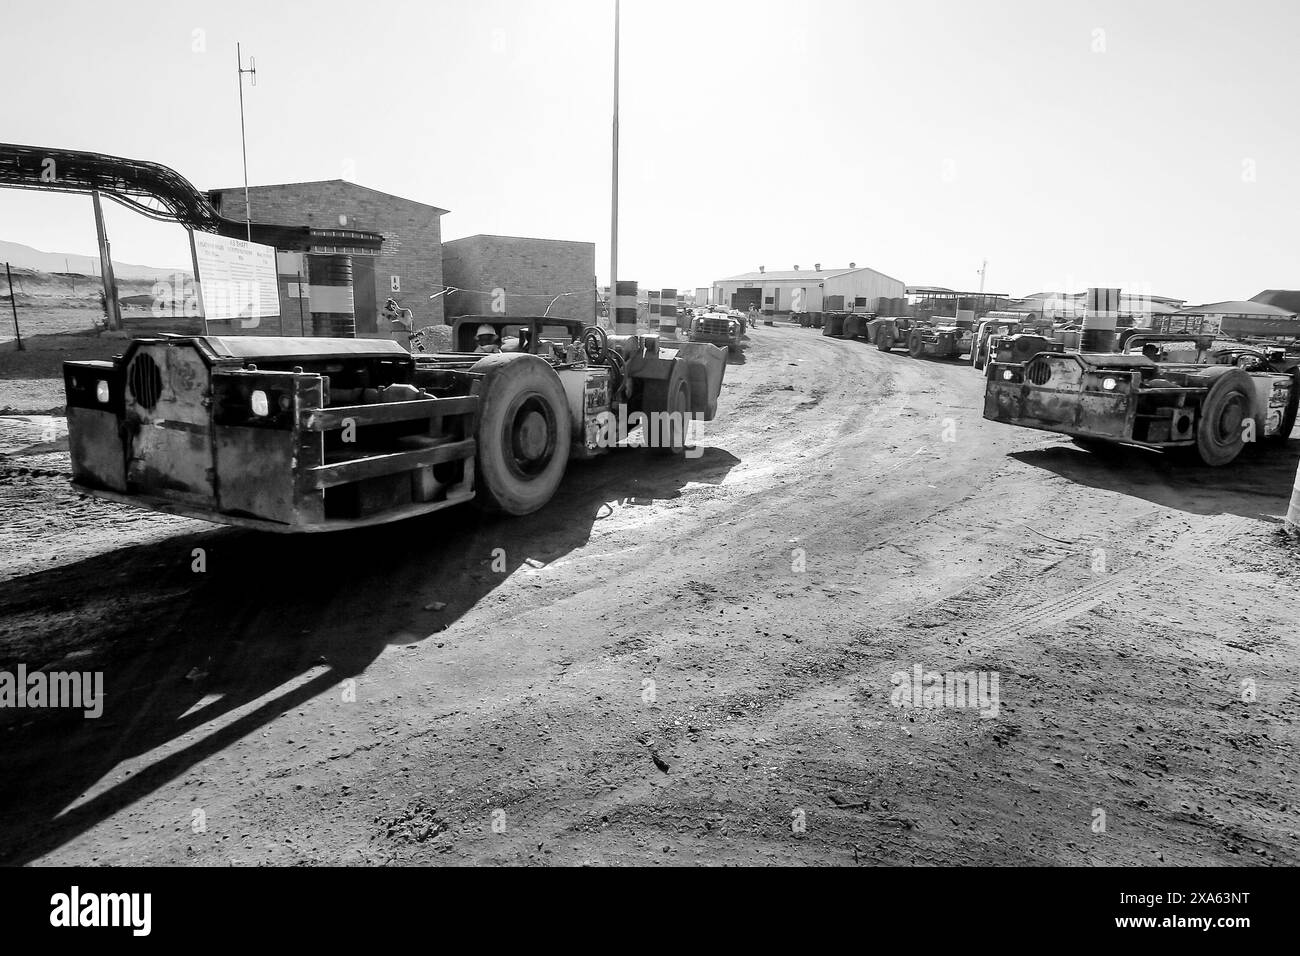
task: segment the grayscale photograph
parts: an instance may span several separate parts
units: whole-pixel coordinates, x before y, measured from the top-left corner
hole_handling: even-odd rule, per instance
[[[1300,710],[1300,241],[1289,218],[1300,206],[1300,6],[1279,0],[377,0],[6,3],[0,25],[0,866],[66,869],[32,918],[53,928],[135,927],[166,918],[162,897],[110,899],[116,883],[166,893],[177,870],[342,868],[362,886],[377,868],[777,868],[951,870],[1096,871],[1086,915],[1113,935],[1164,925],[1240,940],[1255,903],[1244,873],[1300,863],[1296,751]]]

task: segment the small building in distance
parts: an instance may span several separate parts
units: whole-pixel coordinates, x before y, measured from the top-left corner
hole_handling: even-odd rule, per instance
[[[848,268],[823,269],[819,263],[809,270],[794,266],[793,270],[768,272],[765,268],[715,281],[712,290],[713,304],[747,311],[753,305],[766,315],[788,315],[793,312],[814,314],[831,311],[870,311],[891,315],[896,304],[901,305],[907,287],[903,282],[875,270],[850,263]]]
[[[360,337],[390,338],[390,326],[378,316],[389,296],[413,312],[415,329],[443,323],[443,299],[431,297],[443,289],[441,218],[448,210],[341,180],[252,186],[248,189],[252,221],[312,227],[318,243],[314,251],[326,254],[342,250],[352,254],[352,292],[356,318],[356,334]],[[327,246],[330,229],[367,231],[383,235],[382,245],[378,255],[358,255],[352,250]],[[240,187],[208,191],[209,199],[223,216],[241,221],[245,216],[244,189]],[[284,300],[281,309],[292,313],[295,304]]]
[[[480,234],[445,242],[442,247],[444,283],[453,290],[446,295],[445,313],[448,321],[458,316],[500,313],[507,316],[550,315],[595,323],[597,308],[595,243]]]

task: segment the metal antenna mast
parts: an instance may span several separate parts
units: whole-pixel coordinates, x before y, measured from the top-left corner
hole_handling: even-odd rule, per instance
[[[243,66],[242,54],[239,43],[237,43],[237,54],[241,133],[241,147],[243,155],[243,164],[247,238],[251,243],[251,206],[249,194],[245,126],[244,115],[243,78],[245,74],[249,74],[251,78],[251,85],[256,87],[256,75],[255,58],[250,56],[250,67],[246,69]]]
[[[619,0],[615,0],[614,71],[613,125],[612,130],[612,188],[611,211],[611,239],[610,312],[611,320],[615,315],[615,300],[617,293],[618,251],[618,190],[619,156],[619,59],[620,5]]]

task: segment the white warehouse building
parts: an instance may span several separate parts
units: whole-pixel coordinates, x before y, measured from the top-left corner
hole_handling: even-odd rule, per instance
[[[746,311],[754,304],[764,315],[788,315],[792,313],[818,313],[844,311],[875,312],[879,314],[897,314],[905,305],[906,286],[903,282],[875,270],[850,263],[848,268],[823,269],[819,263],[810,270],[795,266],[792,270],[768,272],[763,266],[758,271],[716,280],[713,285],[712,297],[715,304]]]

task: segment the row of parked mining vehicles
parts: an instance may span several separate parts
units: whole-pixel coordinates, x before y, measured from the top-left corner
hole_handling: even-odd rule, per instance
[[[987,318],[982,321],[959,319],[921,319],[905,316],[880,316],[870,313],[827,313],[822,335],[852,339],[862,339],[887,352],[901,348],[914,358],[924,357],[948,360],[956,360],[969,355],[978,367],[983,368],[981,353],[986,354],[990,337],[1020,332],[1026,325],[1018,319],[1000,318]]]
[[[989,313],[976,321],[880,317],[865,313],[827,313],[823,335],[870,341],[884,352],[902,346],[915,358],[968,359],[986,375],[985,419],[1068,435],[1081,447],[1098,453],[1122,445],[1187,454],[1212,467],[1232,463],[1247,446],[1285,442],[1292,433],[1300,406],[1300,356],[1266,344],[1217,340],[1212,336],[1125,329],[1115,337],[1115,351],[1084,351],[1083,329],[1013,313]]]

